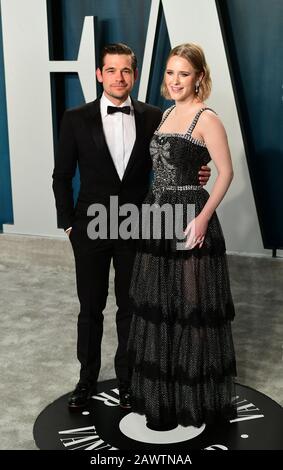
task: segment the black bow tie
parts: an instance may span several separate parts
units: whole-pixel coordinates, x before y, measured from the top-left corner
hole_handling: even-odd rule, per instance
[[[126,114],[130,114],[130,106],[119,107],[111,106],[107,106],[107,112],[108,114],[112,114],[117,112],[121,112]]]

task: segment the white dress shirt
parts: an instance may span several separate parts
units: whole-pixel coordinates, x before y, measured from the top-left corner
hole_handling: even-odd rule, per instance
[[[100,107],[103,129],[107,145],[114,163],[115,167],[120,178],[121,181],[128,163],[136,138],[136,130],[134,112],[130,97],[128,97],[124,103],[119,106],[130,106],[130,115],[118,112],[111,114],[107,114],[107,106],[114,106],[114,104],[103,94],[100,101]]]

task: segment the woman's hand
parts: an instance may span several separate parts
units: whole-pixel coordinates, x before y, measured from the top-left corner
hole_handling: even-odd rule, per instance
[[[187,240],[185,244],[185,248],[192,249],[198,245],[200,249],[203,245],[208,225],[208,221],[205,217],[200,214],[190,222],[187,227],[184,233],[187,237]]]

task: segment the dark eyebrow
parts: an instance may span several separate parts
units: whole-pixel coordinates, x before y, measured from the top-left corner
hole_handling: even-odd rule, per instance
[[[110,66],[105,69],[107,71],[116,70],[116,68],[112,66]],[[121,70],[124,71],[130,71],[133,69],[126,67],[125,67]]]
[[[178,71],[181,73],[192,73],[189,71]],[[173,72],[173,70],[171,69],[166,69],[167,73],[169,70],[169,72]]]

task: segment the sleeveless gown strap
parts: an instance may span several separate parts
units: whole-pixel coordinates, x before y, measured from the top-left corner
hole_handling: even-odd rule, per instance
[[[216,114],[214,110],[211,108],[207,107],[203,107],[197,112],[194,118],[185,135],[188,137],[192,137],[192,133],[198,121],[200,116],[205,110],[209,110],[215,113]]]

